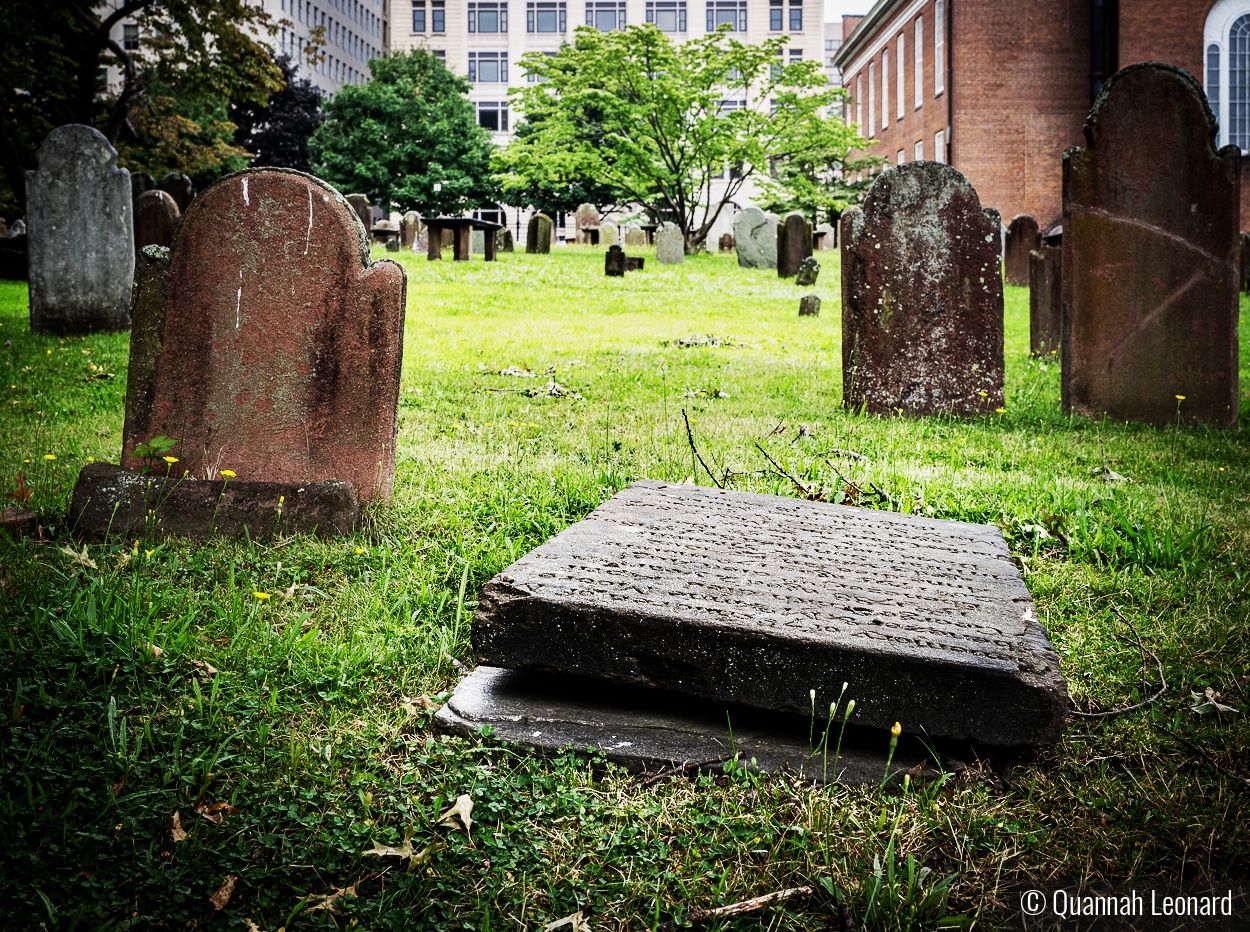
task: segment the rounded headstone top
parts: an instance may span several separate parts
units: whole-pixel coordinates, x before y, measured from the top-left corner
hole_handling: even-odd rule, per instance
[[[1104,84],[1088,115],[1084,128],[1087,141],[1092,145],[1104,109],[1114,94],[1139,94],[1145,84],[1157,87],[1174,84],[1176,91],[1201,105],[1199,112],[1204,116],[1213,142],[1218,128],[1217,118],[1210,110],[1205,92],[1196,78],[1187,71],[1172,64],[1154,61],[1147,61],[1127,66],[1114,73]]]
[[[53,129],[45,138],[37,153],[38,171],[43,172],[58,172],[70,166],[87,154],[91,155],[98,164],[116,167],[117,153],[106,137],[93,127],[81,124],[66,124]]]
[[[968,206],[980,213],[981,206],[978,194],[965,176],[950,165],[929,161],[915,161],[896,166],[878,175],[869,190],[862,208],[865,215],[919,212],[932,204],[939,209],[957,198],[971,198]]]

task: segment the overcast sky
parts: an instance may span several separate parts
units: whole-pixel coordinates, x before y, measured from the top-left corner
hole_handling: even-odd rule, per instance
[[[865,14],[872,5],[873,0],[824,0],[825,22],[840,21],[843,15],[850,14]]]

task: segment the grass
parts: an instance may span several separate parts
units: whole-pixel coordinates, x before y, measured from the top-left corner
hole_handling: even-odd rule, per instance
[[[582,909],[595,930],[681,926],[690,912],[805,883],[816,892],[779,910],[705,925],[705,929],[840,929],[842,903],[874,930],[931,928],[943,921],[996,929],[1016,922],[1020,890],[1246,888],[1250,792],[1210,763],[1245,776],[1250,733],[1250,442],[1243,433],[1072,420],[1058,410],[1058,363],[1027,358],[1027,292],[1007,288],[1007,411],[978,420],[865,418],[842,411],[837,263],[823,255],[823,317],[797,318],[798,287],[716,255],[605,280],[599,254],[566,248],[549,257],[506,255],[495,265],[402,259],[410,278],[395,504],[371,509],[354,539],[194,544],[175,540],[90,548],[86,567],[54,544],[0,540],[0,915],[10,927],[60,929],[535,929]],[[638,477],[709,482],[690,455],[682,409],[710,466],[738,488],[788,495],[796,490],[767,470],[753,443],[833,498],[875,482],[899,510],[996,524],[1007,537],[1053,638],[1077,708],[1107,708],[1140,699],[1140,658],[1112,610],[1118,607],[1161,659],[1170,689],[1150,711],[1102,723],[1073,721],[1059,746],[974,767],[924,788],[815,787],[784,776],[762,778],[743,768],[645,787],[618,769],[570,756],[538,761],[491,740],[451,740],[432,733],[429,710],[459,679],[477,589],[495,573]],[[0,474],[7,493],[25,475],[34,507],[57,534],[80,466],[119,457],[128,336],[57,340],[28,333],[25,285],[0,282]],[[472,836],[435,823],[462,793],[474,799]],[[1211,687],[1238,713],[1196,714],[1191,694]],[[407,834],[428,862],[362,854],[375,843],[401,848]],[[1250,306],[1242,305],[1242,386],[1250,385]],[[229,875],[238,879],[223,910],[209,903]],[[1133,481],[1108,483],[1094,473],[1105,466]],[[868,462],[833,458],[832,449],[860,451]],[[175,813],[187,837],[172,840]],[[246,478],[246,463],[221,463]]]

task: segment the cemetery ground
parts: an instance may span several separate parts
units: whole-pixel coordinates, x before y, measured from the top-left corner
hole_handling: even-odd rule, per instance
[[[1250,435],[1202,428],[1128,426],[1061,415],[1057,359],[1029,360],[1027,290],[1007,287],[1007,407],[978,419],[881,419],[842,411],[836,254],[821,253],[823,317],[797,317],[801,288],[714,254],[605,280],[602,253],[563,247],[550,256],[503,255],[496,264],[437,262],[402,254],[409,281],[395,504],[371,509],[355,537],[195,543],[156,539],[83,549],[60,526],[80,466],[119,457],[129,336],[60,339],[29,334],[25,285],[0,282],[0,475],[10,496],[25,499],[58,538],[46,543],[0,539],[0,825],[0,916],[24,928],[536,929],[581,910],[594,930],[680,928],[694,912],[805,884],[813,892],[768,910],[704,923],[709,929],[842,929],[843,901],[865,929],[933,928],[942,920],[993,929],[1015,923],[1021,890],[1245,890],[1250,809]],[[1058,651],[1076,709],[1103,711],[1148,699],[1159,680],[1126,621],[1158,659],[1168,688],[1153,706],[1107,721],[1071,720],[1059,746],[1026,755],[942,762],[948,774],[925,787],[822,787],[729,764],[710,774],[645,781],[592,758],[535,759],[510,746],[435,736],[431,716],[467,664],[475,592],[493,575],[639,477],[712,484],[690,442],[726,486],[996,524],[1006,536]],[[1242,303],[1242,408],[1250,408],[1250,303]],[[445,813],[464,794],[473,800],[471,829]],[[813,745],[828,725],[815,711]],[[245,478],[248,463],[220,463]]]

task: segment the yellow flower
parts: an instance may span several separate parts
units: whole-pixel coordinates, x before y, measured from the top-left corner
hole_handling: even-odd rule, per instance
[[[154,549],[149,549],[144,551],[145,555],[149,557],[154,553]]]
[[[984,391],[979,391],[977,394],[981,397],[987,397],[987,393]]]
[[[1185,400],[1186,396],[1181,394],[1176,394],[1175,397],[1178,401],[1182,401]]]
[[[171,456],[164,456],[163,459],[166,463],[171,465],[175,463],[179,462],[178,458]]]
[[[998,407],[1000,408],[995,409],[997,414],[1004,414],[1006,413],[1006,409],[1002,407]]]
[[[355,548],[355,555],[360,555],[364,553],[364,549],[359,547]]]
[[[271,598],[271,594],[264,592],[256,591],[252,593],[256,599],[263,601]]]
[[[901,725],[899,722],[895,722],[890,731],[893,737],[897,738],[901,733]]]
[[[223,469],[219,471],[221,475],[228,478],[232,478],[236,476],[235,472],[229,469]]]
[[[94,461],[94,457],[88,456],[86,459],[88,463],[93,463]]]
[[[32,460],[28,459],[24,459],[23,462],[25,464],[30,464]]]
[[[279,500],[279,505],[283,504],[285,499],[284,500],[284,495],[280,495]]]
[[[43,458],[47,461],[52,461],[56,459],[56,456],[52,454],[45,454]]]
[[[134,549],[137,551],[139,547],[139,540],[135,540],[134,543]]]
[[[1219,472],[1223,472],[1225,471],[1225,467],[1219,467]]]
[[[49,349],[46,351],[47,355],[51,355],[53,350]]]

